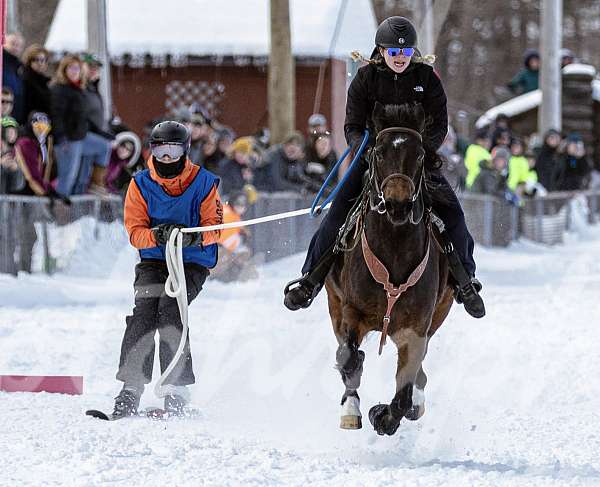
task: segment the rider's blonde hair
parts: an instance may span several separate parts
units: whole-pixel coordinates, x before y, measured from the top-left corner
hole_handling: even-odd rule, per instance
[[[361,61],[370,64],[381,64],[383,61],[383,55],[378,59],[370,59],[365,57],[358,51],[352,51],[351,56],[354,61]],[[416,55],[412,56],[411,61],[419,63],[424,63],[432,65],[436,61],[436,56],[432,54],[429,54],[424,56],[418,56]]]

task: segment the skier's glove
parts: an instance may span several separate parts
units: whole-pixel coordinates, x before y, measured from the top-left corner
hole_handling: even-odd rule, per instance
[[[159,246],[167,244],[171,233],[175,228],[179,229],[186,228],[185,225],[165,223],[166,224],[160,224],[151,229],[154,235],[156,241]],[[183,233],[182,244],[184,247],[195,246],[200,246],[202,242],[202,234],[198,232],[193,233]]]

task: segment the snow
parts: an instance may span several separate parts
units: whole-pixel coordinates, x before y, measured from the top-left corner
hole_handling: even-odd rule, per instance
[[[528,111],[539,106],[542,98],[542,91],[539,89],[517,96],[486,111],[483,115],[479,117],[475,124],[477,128],[483,128],[493,123],[499,114],[504,114],[509,117],[513,117],[520,114]]]
[[[585,64],[577,63],[573,63],[565,66],[562,70],[563,75],[585,75],[594,78],[598,72],[594,66]]]
[[[237,0],[228,2],[227,7],[213,0],[171,0],[166,3],[162,0],[107,0],[109,52],[111,56],[121,56],[125,54],[163,56],[168,55],[269,56],[269,2],[265,0]],[[292,0],[290,4],[292,31],[292,49],[296,56],[330,57],[330,45],[334,36],[336,21],[342,5],[347,3],[337,41],[333,47],[332,56],[347,59],[352,50],[359,50],[368,55],[372,49],[376,22],[370,0]],[[61,0],[46,42],[46,48],[56,52],[85,50],[86,46],[86,2],[79,0]]]
[[[599,327],[600,301],[600,227],[582,227],[579,234],[569,234],[565,246],[549,247],[520,241],[505,249],[475,249],[488,312],[486,319],[475,321],[456,305],[438,334],[431,341],[425,366],[428,376],[425,416],[415,423],[403,421],[395,437],[377,437],[367,419],[368,408],[379,402],[389,402],[393,394],[396,353],[390,342],[377,357],[378,335],[370,335],[363,346],[366,356],[361,390],[363,430],[345,432],[338,427],[343,386],[334,366],[336,345],[323,292],[310,309],[292,314],[281,305],[283,283],[295,276],[302,262],[301,254],[263,267],[258,281],[229,285],[210,281],[190,309],[190,330],[197,384],[192,388],[193,403],[201,409],[200,418],[166,423],[140,419],[105,424],[82,414],[88,408],[110,409],[119,387],[115,377],[125,316],[131,311],[133,267],[136,257],[126,244],[107,246],[104,262],[114,263],[102,278],[85,276],[86,262],[79,258],[63,273],[50,278],[40,275],[0,276],[0,335],[1,339],[0,374],[84,374],[84,396],[0,392],[2,431],[0,438],[0,485],[206,485],[437,486],[575,486],[600,485],[600,381]],[[149,386],[141,406],[160,405]],[[102,259],[102,252],[95,250],[93,259]]]

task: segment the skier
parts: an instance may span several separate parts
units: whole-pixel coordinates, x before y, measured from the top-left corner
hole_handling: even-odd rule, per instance
[[[445,93],[440,80],[431,66],[424,63],[429,57],[422,58],[415,48],[417,44],[417,33],[411,22],[404,17],[392,16],[383,21],[377,29],[375,41],[376,46],[367,65],[359,69],[349,88],[346,109],[345,132],[347,143],[357,148],[366,128],[372,126],[370,118],[376,101],[384,104],[401,104],[415,101],[421,103],[426,114],[431,120],[426,135],[431,144],[425,146],[427,161],[435,160],[435,155],[447,133],[448,119]],[[338,231],[362,189],[363,176],[368,166],[364,158],[354,168],[345,184],[341,189],[311,242],[302,272],[302,277],[291,282],[286,286],[284,304],[291,310],[309,307],[323,285],[333,262],[333,249]],[[449,258],[451,272],[456,282],[456,300],[464,303],[466,311],[478,319],[486,314],[484,304],[479,294],[482,286],[474,276],[476,267],[473,257],[473,240],[467,229],[463,212],[459,202],[445,178],[431,162],[426,167],[429,181],[437,187],[436,191],[443,191],[448,203],[434,205],[434,211],[444,221],[447,234],[453,245],[452,252],[456,258]]]
[[[151,382],[155,347],[154,337],[157,330],[160,336],[159,351],[161,373],[168,367],[179,345],[183,328],[176,300],[165,295],[164,285],[168,275],[165,259],[165,246],[172,231],[177,228],[222,224],[222,208],[217,188],[218,180],[212,173],[191,163],[188,157],[191,136],[185,126],[172,120],[156,124],[150,135],[151,156],[147,162],[149,169],[140,172],[132,180],[126,196],[124,220],[131,244],[139,250],[141,260],[135,268],[135,305],[132,315],[127,316],[117,379],[124,383],[121,391],[115,399],[113,418],[136,415],[144,385]],[[214,267],[217,261],[217,242],[221,232],[214,231],[203,233],[183,233],[183,252],[188,302],[192,302],[199,293],[209,273],[208,269]],[[188,335],[183,354],[164,384],[164,410],[171,414],[182,415],[185,404],[189,401],[189,392],[186,386],[195,382]]]

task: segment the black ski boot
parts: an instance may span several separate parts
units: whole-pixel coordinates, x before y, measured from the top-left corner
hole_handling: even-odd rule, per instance
[[[164,399],[164,409],[166,413],[172,416],[177,416],[181,417],[184,416],[184,408],[187,403],[185,399],[179,395],[171,394],[167,394]]]
[[[457,284],[455,298],[458,303],[463,303],[466,311],[472,316],[476,318],[481,318],[485,316],[485,307],[482,299],[479,293],[482,288],[481,284],[475,277],[471,277],[465,285],[461,286]]]
[[[309,307],[323,286],[326,278],[333,263],[335,255],[332,248],[327,251],[317,264],[314,269],[304,275],[300,278],[289,282],[284,289],[284,305],[289,309],[293,311]]]
[[[141,394],[138,394],[137,390],[127,388],[123,388],[119,394],[115,399],[115,404],[112,416],[116,418],[120,418],[130,416],[134,416],[138,414],[138,410]]]

